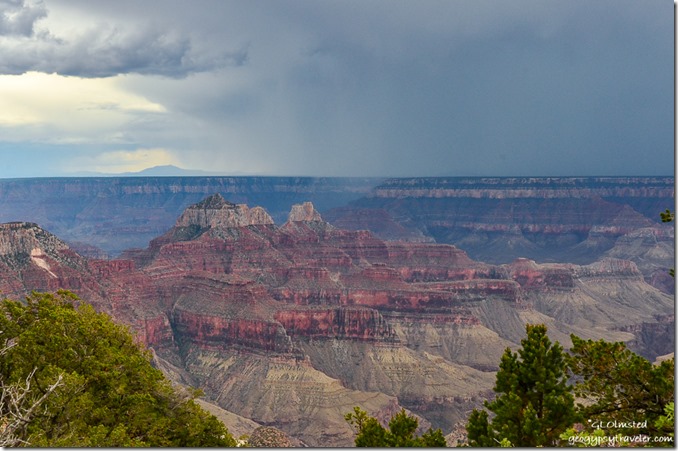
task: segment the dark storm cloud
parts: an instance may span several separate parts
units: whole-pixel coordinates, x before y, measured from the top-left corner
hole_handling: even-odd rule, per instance
[[[45,5],[20,1],[0,3],[13,11],[4,16],[4,37],[0,37],[0,72],[15,73],[32,70],[90,77],[140,73],[115,80],[116,86],[164,108],[162,113],[137,112],[124,126],[113,126],[110,135],[123,136],[130,148],[170,148],[193,168],[233,170],[274,175],[588,175],[665,174],[673,172],[673,65],[674,59],[673,4],[665,0],[569,0],[564,2],[529,0],[189,0],[45,0]],[[55,26],[70,14],[78,18],[66,26]]]
[[[118,24],[110,25],[104,22],[93,25],[87,30],[71,36],[57,36],[44,29],[36,31],[38,21],[48,17],[48,11],[42,3],[32,4],[22,0],[2,0],[0,6],[0,74],[20,74],[33,71],[83,77],[105,77],[131,73],[172,77],[183,77],[189,74],[244,64],[247,59],[246,49],[218,49],[209,51],[197,50],[189,37],[179,32],[150,24],[133,27]]]
[[[319,171],[330,158],[334,168],[372,170],[394,175],[429,174],[487,174],[500,175],[539,174],[570,175],[652,174],[673,172],[673,62],[672,5],[655,2],[510,2],[471,3],[449,2],[450,10],[406,8],[413,16],[384,12],[386,18],[373,27],[355,25],[367,20],[364,16],[347,26],[353,33],[336,33],[291,72],[291,86],[296,95],[295,110],[307,141],[306,149],[325,149],[322,155],[305,154],[307,165],[314,161]],[[402,27],[384,25],[389,18],[403,18]],[[449,31],[441,22],[437,14],[449,19]],[[326,26],[330,32],[341,27]]]

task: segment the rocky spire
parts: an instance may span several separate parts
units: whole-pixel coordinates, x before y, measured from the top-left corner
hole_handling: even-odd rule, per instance
[[[297,204],[293,205],[288,217],[288,222],[323,222],[321,215],[317,212],[311,202],[305,202],[302,204]]]
[[[230,202],[225,200],[221,194],[217,193],[212,195],[195,204],[188,207],[188,209],[197,209],[214,210],[218,210],[226,208],[234,208],[237,206]]]
[[[244,204],[234,204],[225,200],[221,195],[217,193],[206,198],[200,202],[188,207],[177,221],[176,226],[181,227],[197,226],[202,229],[209,228],[225,228],[244,227],[254,225],[269,225],[274,224],[273,220],[270,216],[263,208],[259,207],[250,208]]]

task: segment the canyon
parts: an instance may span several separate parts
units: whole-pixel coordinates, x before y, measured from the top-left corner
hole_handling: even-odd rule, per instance
[[[659,213],[675,205],[674,177],[527,177],[481,178],[464,177],[460,178],[418,178],[385,180],[371,190],[369,194],[323,213],[327,220],[339,227],[350,230],[369,229],[383,239],[420,240],[451,244],[467,252],[472,258],[490,263],[504,264],[522,256],[544,263],[557,262],[589,264],[606,257],[628,259],[636,263],[647,282],[669,294],[673,294],[675,285],[664,269],[674,264],[674,226],[660,223]]]
[[[666,283],[652,283],[673,236],[671,227],[654,222],[640,210],[654,208],[674,194],[661,181],[633,190],[618,180],[587,197],[586,188],[575,185],[569,191],[531,193],[514,182],[514,194],[496,193],[493,185],[467,195],[486,197],[484,212],[506,209],[506,199],[539,199],[542,215],[529,220],[524,211],[520,227],[508,226],[511,217],[475,218],[475,234],[482,230],[494,241],[502,234],[519,234],[546,253],[549,243],[538,236],[576,235],[581,242],[566,237],[569,251],[600,236],[606,245],[597,247],[597,258],[579,262],[546,262],[520,255],[505,261],[482,261],[457,245],[442,242],[441,235],[456,236],[455,211],[463,219],[477,204],[448,211],[435,203],[421,211],[422,199],[442,199],[449,208],[456,192],[412,182],[410,191],[419,204],[416,215],[407,195],[383,188],[375,189],[365,179],[340,186],[334,180],[325,181],[325,208],[333,222],[305,196],[311,188],[300,186],[297,193],[266,178],[259,187],[261,193],[276,185],[280,196],[267,202],[280,202],[274,211],[223,191],[205,195],[202,188],[188,196],[189,184],[175,185],[176,197],[153,191],[156,206],[146,216],[165,216],[189,199],[196,199],[176,214],[172,224],[143,245],[121,250],[114,259],[101,258],[110,251],[83,253],[34,222],[11,222],[0,225],[0,290],[4,297],[19,298],[31,291],[71,290],[101,311],[130,326],[140,342],[152,349],[155,364],[176,382],[203,389],[206,401],[245,433],[258,425],[274,426],[309,446],[349,446],[354,433],[342,416],[357,405],[384,421],[403,407],[419,417],[423,428],[433,426],[448,434],[491,394],[500,357],[506,348],[518,348],[526,323],[546,323],[551,338],[569,347],[571,333],[586,338],[622,341],[651,360],[673,350],[674,299]],[[146,179],[122,186],[135,201],[111,195],[106,202],[119,206],[139,200],[132,192],[152,191]],[[585,215],[588,208],[600,207],[625,194],[636,203]],[[82,201],[67,214],[94,219],[96,210]],[[367,221],[387,225],[373,232],[357,226]],[[332,194],[349,186],[354,190],[332,200]],[[282,221],[279,208],[292,200]],[[576,206],[572,196],[584,196],[583,206]],[[554,213],[551,197],[562,203]],[[378,236],[388,230],[393,241]],[[113,214],[104,208],[100,217]],[[43,208],[38,214],[53,215]],[[379,215],[365,214],[373,208]]]

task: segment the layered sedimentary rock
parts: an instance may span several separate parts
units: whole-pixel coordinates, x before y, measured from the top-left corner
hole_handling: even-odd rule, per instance
[[[368,231],[346,231],[326,223],[310,202],[292,207],[287,222],[277,227],[264,210],[230,202],[215,194],[186,209],[171,229],[151,241],[146,249],[127,252],[118,260],[99,260],[82,258],[62,241],[31,223],[0,225],[0,273],[4,294],[20,295],[34,289],[70,288],[101,310],[132,326],[139,340],[152,347],[159,366],[176,381],[201,387],[213,403],[259,424],[273,426],[311,446],[344,446],[352,443],[352,431],[342,417],[356,405],[385,420],[403,406],[422,417],[422,421],[446,432],[490,395],[499,361],[506,347],[518,347],[527,322],[547,323],[551,337],[568,346],[569,334],[631,342],[651,359],[666,351],[664,343],[673,312],[673,298],[647,284],[637,264],[612,256],[586,265],[538,262],[523,258],[499,266],[475,261],[454,245],[384,241]]]
[[[186,209],[176,222],[176,227],[196,227],[200,229],[215,228],[233,228],[244,227],[254,225],[269,225],[274,223],[273,220],[263,208],[259,207],[255,207],[251,209],[246,205],[236,205],[227,201],[219,194],[215,194],[202,201]]]
[[[387,180],[363,198],[324,213],[324,217],[332,223],[348,229],[370,228],[388,239],[411,239],[417,232],[438,242],[453,244],[478,260],[500,264],[522,257],[544,262],[592,263],[605,255],[633,260],[638,264],[646,280],[669,294],[673,293],[671,282],[656,274],[673,262],[673,237],[667,239],[665,247],[652,242],[650,236],[666,236],[671,227],[661,226],[658,213],[674,205],[674,177],[633,177],[563,178],[538,178],[424,178]],[[377,217],[385,217],[383,227],[370,223]],[[392,221],[402,227],[402,232],[398,237],[395,226],[389,225]]]
[[[288,222],[318,222],[322,221],[322,217],[315,209],[315,208],[311,202],[305,202],[302,204],[297,204],[293,205],[288,218]]]
[[[71,178],[0,179],[0,222],[27,221],[36,223],[68,242],[77,242],[90,246],[88,254],[93,256],[104,253],[115,257],[128,248],[145,248],[150,240],[162,234],[174,225],[177,218],[188,207],[215,193],[219,193],[235,204],[262,206],[279,225],[287,220],[291,205],[311,200],[321,211],[343,205],[368,193],[382,179],[356,178],[269,177],[86,177]],[[79,248],[86,250],[80,243]]]
[[[283,326],[285,331],[292,336],[298,335],[304,338],[344,338],[362,341],[396,341],[396,336],[391,326],[376,310],[364,308],[308,308],[304,309],[284,310],[278,312],[274,318]]]
[[[358,405],[382,419],[389,418],[400,409],[396,398],[377,392],[369,392],[349,389],[339,381],[314,368],[309,361],[282,356],[271,357],[264,355],[233,350],[216,352],[194,347],[185,355],[186,367],[196,378],[200,385],[222,407],[263,424],[274,426],[312,446],[347,446],[352,443],[354,434],[352,428],[344,420],[344,415]]]

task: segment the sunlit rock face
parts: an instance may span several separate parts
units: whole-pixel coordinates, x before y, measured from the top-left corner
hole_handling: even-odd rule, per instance
[[[288,218],[288,222],[318,222],[322,221],[322,217],[315,209],[311,202],[305,202],[302,204],[297,204],[293,205]]]
[[[176,227],[196,227],[200,229],[219,228],[233,228],[244,227],[254,225],[273,225],[273,220],[263,208],[259,207],[255,207],[251,209],[246,205],[238,205],[228,202],[219,194],[215,194],[202,201],[186,209],[176,222]]]

